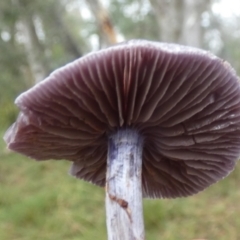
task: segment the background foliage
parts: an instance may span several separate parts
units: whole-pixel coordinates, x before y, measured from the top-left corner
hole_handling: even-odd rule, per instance
[[[202,48],[209,50],[226,60],[240,73],[240,12],[229,12],[223,7],[226,0],[132,0],[46,0],[2,0],[0,4],[0,136],[16,118],[18,110],[13,103],[17,95],[43,79],[55,69],[91,51],[103,48],[116,42],[136,38],[180,43]],[[0,146],[0,239],[6,240],[51,239],[106,239],[104,199],[104,189],[99,188],[67,176],[65,172],[69,164],[65,162],[46,162],[37,164],[19,155],[6,150],[4,143],[1,139]],[[165,200],[148,200],[144,202],[147,239],[224,239],[234,240],[240,239],[239,201],[240,197],[238,168],[231,176],[200,194],[187,199]]]

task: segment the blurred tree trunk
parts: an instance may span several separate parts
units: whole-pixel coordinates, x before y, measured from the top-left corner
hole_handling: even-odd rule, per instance
[[[24,43],[27,54],[28,61],[35,81],[35,83],[37,83],[41,81],[49,74],[50,70],[46,59],[44,55],[45,50],[44,47],[39,40],[37,35],[35,26],[33,20],[33,16],[26,14],[22,19],[21,24],[22,22],[22,31],[24,35],[25,39]]]
[[[113,25],[110,19],[109,15],[107,11],[103,6],[100,1],[101,0],[86,0],[86,2],[89,6],[90,9],[96,20],[96,22],[98,26],[100,41],[100,47],[103,47],[111,45],[116,43],[117,41],[116,33],[114,29]]]
[[[202,22],[202,15],[204,12],[209,10],[210,6],[211,0],[174,0],[170,1],[166,0],[149,0],[150,2],[157,21],[159,30],[160,40],[166,42],[172,42],[184,44],[197,47],[203,47],[204,37],[204,30],[201,24]]]
[[[185,0],[184,14],[185,18],[184,19],[181,37],[180,42],[184,44],[202,48],[204,44],[204,29],[202,26],[202,14],[207,11],[209,11],[210,7],[211,0]]]
[[[180,40],[184,18],[184,0],[174,0],[170,1],[166,0],[150,0],[151,5],[158,25],[159,33],[159,37],[161,41],[166,42],[179,42]]]
[[[32,11],[32,9],[28,7],[29,2],[23,0],[14,3],[20,10],[19,20],[20,26],[20,30],[23,35],[23,39],[24,39],[23,43],[25,47],[27,57],[30,69],[31,69],[33,82],[32,84],[37,83],[41,81],[49,74],[50,70],[48,62],[48,60],[45,55],[45,48],[43,44],[41,43],[37,34],[37,30],[34,22],[35,18],[36,17]]]
[[[52,14],[52,18],[55,30],[56,29],[58,29],[58,33],[62,41],[62,43],[66,51],[70,53],[76,59],[82,56],[82,54],[79,47],[75,41],[75,40],[71,34],[63,18],[63,12],[65,11],[60,4],[56,1],[55,1],[53,5]]]
[[[38,31],[44,31],[43,35],[45,35],[44,29],[38,29],[36,25],[36,17],[42,21],[45,15],[41,15],[41,12],[38,13],[38,9],[35,7],[33,12],[33,5],[27,1],[23,0],[18,2],[19,7],[21,10],[21,15],[20,19],[21,25],[21,30],[24,36],[24,44],[27,54],[29,64],[32,74],[36,84],[42,80],[48,75],[51,70],[49,59],[46,53],[46,48],[40,40],[38,35]],[[64,50],[76,59],[82,56],[82,54],[77,44],[71,34],[63,18],[65,9],[63,9],[61,3],[60,5],[58,1],[54,1],[49,5],[50,9],[48,10],[51,17],[48,24],[56,31],[59,37]],[[43,39],[44,43],[49,39]]]

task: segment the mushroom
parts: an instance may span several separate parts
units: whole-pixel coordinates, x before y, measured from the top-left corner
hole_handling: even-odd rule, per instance
[[[72,175],[106,188],[106,202],[108,239],[124,240],[144,239],[144,228],[142,208],[142,197],[159,198],[173,198],[189,196],[199,192],[226,176],[233,170],[240,153],[240,91],[239,80],[229,64],[205,51],[185,46],[139,40],[132,40],[87,55],[55,71],[46,79],[18,97],[15,102],[21,111],[17,120],[4,136],[9,148],[37,160],[57,159],[65,159],[73,162],[70,171]]]

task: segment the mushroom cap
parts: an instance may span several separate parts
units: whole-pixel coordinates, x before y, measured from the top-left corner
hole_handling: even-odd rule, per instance
[[[188,196],[198,192],[228,175],[233,170],[240,153],[240,89],[239,80],[229,64],[205,51],[189,47],[172,44],[151,42],[143,40],[132,40],[85,56],[55,71],[46,79],[21,95],[16,99],[16,103],[21,111],[17,120],[4,136],[9,148],[13,150],[38,160],[57,159],[64,159],[72,161],[71,174],[77,177],[101,186],[105,185],[107,150],[108,144],[108,135],[120,128],[126,127],[137,129],[144,139],[142,176],[143,196],[157,198],[171,198]]]

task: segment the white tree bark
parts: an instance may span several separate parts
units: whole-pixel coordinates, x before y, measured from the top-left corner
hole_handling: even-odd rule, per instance
[[[184,19],[184,0],[149,0],[152,6],[153,11],[155,15],[155,17],[157,21],[159,32],[159,39],[164,42],[178,42],[180,38]]]
[[[184,20],[180,38],[179,43],[182,44],[188,45],[201,48],[202,46],[203,48],[204,38],[204,30],[202,26],[202,13],[209,10],[210,2],[210,0],[185,0],[184,9]]]
[[[160,41],[167,42],[173,42],[196,47],[202,48],[204,40],[204,30],[202,26],[202,14],[207,11],[209,11],[211,0],[155,0],[149,0],[152,6],[153,11],[155,15],[159,29],[159,36]]]
[[[109,137],[107,168],[106,191],[106,204],[107,222],[108,240],[145,240],[144,231],[144,226],[142,204],[142,154],[143,140],[139,134],[135,130],[127,129],[119,129],[116,133]]]

